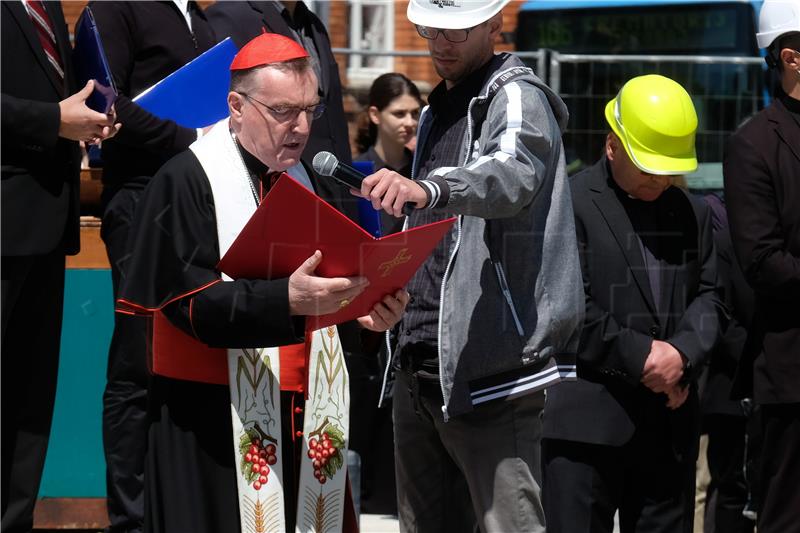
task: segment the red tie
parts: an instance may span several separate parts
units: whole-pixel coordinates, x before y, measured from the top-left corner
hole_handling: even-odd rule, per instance
[[[44,52],[46,56],[58,75],[62,82],[64,78],[64,71],[57,45],[52,23],[41,0],[25,0],[27,11],[32,21],[37,33]]]

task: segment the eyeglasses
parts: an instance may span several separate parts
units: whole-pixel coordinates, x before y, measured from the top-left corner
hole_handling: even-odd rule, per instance
[[[459,43],[467,41],[470,31],[475,27],[464,29],[442,29],[419,25],[415,25],[419,35],[425,39],[430,40],[435,40],[438,36],[441,33],[448,42],[455,43]]]
[[[308,107],[286,106],[272,107],[254,98],[248,94],[243,92],[238,92],[244,97],[262,106],[268,110],[276,120],[281,122],[294,120],[303,112],[310,116],[312,120],[319,119],[323,114],[325,110],[325,103],[319,103]]]

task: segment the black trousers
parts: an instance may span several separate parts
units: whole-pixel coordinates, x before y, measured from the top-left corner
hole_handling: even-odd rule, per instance
[[[116,533],[141,532],[144,512],[144,459],[147,443],[148,418],[147,413],[147,389],[148,377],[146,357],[146,319],[115,313],[114,330],[109,351],[106,388],[103,397],[103,439],[106,467],[107,503],[110,525],[107,531]],[[124,265],[128,254],[127,240],[141,188],[122,188],[115,193],[104,211],[101,235],[105,244],[111,268],[114,298],[116,298],[124,271]]]
[[[761,503],[758,518],[758,533],[800,533],[800,467],[800,404],[780,404],[778,405],[763,405],[761,409],[763,428],[763,440],[760,459]]]
[[[0,419],[2,427],[2,484],[0,491],[2,502],[2,533],[28,532],[32,529],[34,508],[40,485],[50,432],[56,389],[63,308],[65,258],[62,252],[42,256],[2,257],[2,369],[0,369],[2,398]]]
[[[386,399],[382,407],[378,407],[383,378],[377,356],[370,360],[368,354],[349,356],[347,362],[350,381],[350,420],[349,449],[358,453],[361,459],[360,496],[360,508],[362,513],[373,514],[397,514],[397,498],[395,480],[394,438],[392,416],[392,397]],[[353,473],[349,472],[353,481]]]
[[[658,439],[636,434],[625,446],[617,447],[552,439],[542,439],[543,467],[543,498],[548,533],[611,533],[614,529],[614,514],[618,509],[621,533],[691,533],[693,528],[695,462],[693,457],[678,463],[668,439]]]
[[[743,416],[715,414],[706,416],[704,422],[709,438],[707,456],[711,479],[708,492],[714,494],[714,506],[706,511],[706,516],[713,515],[714,532],[725,533],[753,533],[756,524],[742,514],[748,500],[748,487],[744,476],[745,460],[746,427],[747,419]]]

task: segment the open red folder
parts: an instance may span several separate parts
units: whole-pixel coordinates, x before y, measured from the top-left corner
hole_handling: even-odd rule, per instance
[[[367,314],[387,294],[392,294],[405,285],[441,239],[453,225],[455,217],[380,238],[374,237],[288,175],[284,175],[275,184],[218,265],[218,270],[235,279],[276,279],[288,277],[317,250],[322,251],[322,262],[315,273],[322,277],[365,276],[371,284],[352,303],[335,313],[305,319],[307,327],[316,329],[345,322]]]
[[[371,281],[369,287],[345,308],[333,314],[307,318],[306,326],[315,329],[348,321],[366,314],[385,295],[405,286],[410,278],[453,224],[454,218],[377,239],[290,177],[284,176],[278,180],[218,265],[218,269],[232,278],[275,279],[289,276],[317,249],[321,250],[324,259],[316,271],[318,275],[329,277],[363,275]],[[151,373],[177,379],[222,384],[228,383],[226,350],[209,347],[171,324],[160,310],[153,314],[149,363]],[[303,344],[281,348],[281,387],[302,388],[301,372],[297,372],[296,363],[304,360]]]

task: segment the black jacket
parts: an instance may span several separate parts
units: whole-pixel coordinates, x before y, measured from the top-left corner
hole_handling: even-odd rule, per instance
[[[747,280],[755,292],[755,310],[752,330],[753,348],[741,362],[742,381],[753,386],[754,397],[758,403],[800,403],[800,313],[797,306],[800,299],[800,125],[779,98],[737,131],[730,140],[724,162],[725,189],[733,246]],[[800,102],[787,100],[790,105],[800,106]]]
[[[696,455],[699,414],[697,393],[694,381],[706,358],[717,343],[725,315],[717,273],[709,209],[703,202],[674,187],[667,189],[651,207],[658,213],[659,253],[663,272],[660,295],[661,307],[656,309],[640,245],[603,158],[600,162],[573,177],[571,186],[586,302],[586,316],[578,354],[578,380],[549,389],[544,414],[544,437],[620,447],[630,440],[636,430],[667,425],[678,458],[690,459]],[[640,383],[642,370],[653,339],[669,342],[689,359],[690,371],[684,377],[692,386],[689,398],[679,410],[671,411],[666,406],[667,395],[654,393]]]
[[[107,202],[109,193],[130,180],[145,180],[153,175],[168,159],[187,148],[198,137],[195,129],[182,127],[172,121],[159,119],[130,100],[215,45],[214,34],[202,11],[195,2],[189,2],[193,29],[189,30],[183,15],[172,1],[132,2],[92,1],[89,5],[93,12],[120,97],[116,103],[116,113],[123,127],[114,139],[103,143],[104,181],[109,190],[103,193]]]
[[[322,101],[326,106],[326,110],[322,117],[314,121],[311,130],[311,134],[304,153],[304,160],[310,163],[317,152],[324,150],[334,153],[340,161],[350,164],[351,158],[348,129],[343,107],[341,83],[337,64],[331,50],[330,38],[322,21],[301,2],[298,2],[296,16],[305,22],[304,26],[312,37],[320,58],[321,79],[319,81],[322,94]],[[217,2],[208,8],[207,15],[219,41],[230,36],[239,48],[266,30],[296,39],[292,29],[275,6],[278,2],[265,1],[231,2]]]
[[[748,344],[748,331],[752,322],[754,302],[753,292],[746,281],[734,253],[730,235],[730,231],[724,203],[715,196],[707,196],[706,201],[711,208],[719,278],[724,287],[725,301],[731,315],[719,343],[709,358],[708,372],[701,400],[702,414],[721,414],[733,416],[745,416],[740,401],[731,399],[733,384],[738,364]]]
[[[19,256],[45,254],[59,249],[68,254],[76,254],[79,248],[79,189],[80,155],[78,143],[59,137],[60,111],[58,102],[77,90],[70,62],[71,50],[67,28],[59,2],[43,2],[53,25],[58,48],[65,70],[65,79],[63,84],[45,57],[40,41],[22,2],[2,2],[2,60],[1,64],[2,105],[2,256]]]

